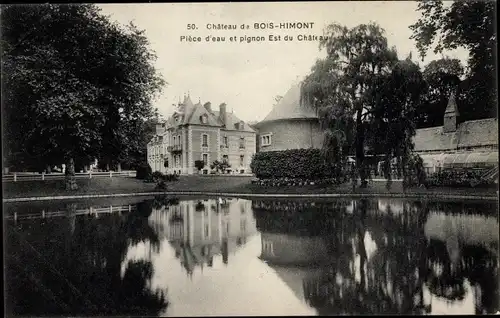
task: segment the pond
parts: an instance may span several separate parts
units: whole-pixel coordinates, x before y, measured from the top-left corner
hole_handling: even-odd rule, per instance
[[[166,316],[395,314],[471,314],[493,313],[499,310],[498,261],[499,227],[496,202],[482,201],[449,202],[394,199],[280,200],[249,200],[234,198],[178,198],[156,197],[85,201],[67,201],[5,204],[6,309],[9,315],[70,315],[133,315]]]

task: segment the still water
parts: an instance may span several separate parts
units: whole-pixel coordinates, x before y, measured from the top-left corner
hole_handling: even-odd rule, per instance
[[[190,200],[157,197],[149,199],[124,199],[109,201],[12,204],[5,206],[6,303],[7,313],[18,315],[143,315],[166,316],[253,315],[412,314],[468,314],[491,313],[499,311],[498,260],[499,227],[496,202],[425,202],[394,199],[326,200],[319,201],[289,200],[256,200],[209,198]]]

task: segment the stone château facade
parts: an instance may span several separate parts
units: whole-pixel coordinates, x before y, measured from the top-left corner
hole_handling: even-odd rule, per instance
[[[212,110],[210,102],[193,104],[189,96],[185,96],[183,103],[179,103],[177,111],[163,123],[158,123],[156,127],[156,134],[148,145],[148,162],[153,171],[159,171],[165,173],[188,174],[197,174],[199,170],[195,169],[195,161],[200,160],[204,161],[205,165],[199,173],[206,174],[211,173],[210,165],[216,160],[228,162],[231,166],[226,173],[251,174],[250,163],[256,151],[255,130],[231,112],[227,112],[227,106],[223,102],[219,107],[219,111]]]

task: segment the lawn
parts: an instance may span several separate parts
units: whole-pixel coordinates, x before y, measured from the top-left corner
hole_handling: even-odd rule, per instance
[[[102,194],[133,193],[155,192],[155,183],[148,183],[129,177],[78,179],[79,191],[68,191],[64,189],[64,180],[36,181],[2,182],[4,198],[38,197],[49,196]],[[337,186],[321,186],[317,185],[295,186],[267,187],[251,184],[252,177],[246,176],[196,176],[181,176],[179,181],[168,183],[167,192],[202,192],[256,194],[327,194],[332,193],[347,194],[353,192],[350,183]],[[469,195],[496,196],[496,189],[446,188],[442,187],[429,189],[421,188],[408,189],[406,193]],[[401,182],[394,182],[390,190],[386,190],[385,183],[375,181],[366,189],[355,189],[356,194],[368,193],[402,193],[402,188]]]

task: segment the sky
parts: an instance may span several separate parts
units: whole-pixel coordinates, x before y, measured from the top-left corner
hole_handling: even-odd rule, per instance
[[[331,23],[337,23],[350,27],[365,23],[376,22],[385,30],[389,45],[396,47],[400,58],[404,58],[411,52],[415,62],[418,54],[409,27],[419,18],[420,13],[416,11],[417,3],[412,1],[337,1],[331,2],[188,3],[101,4],[102,12],[121,24],[127,24],[131,21],[144,32],[157,56],[156,67],[168,84],[153,105],[166,118],[175,111],[174,105],[188,93],[193,102],[210,102],[215,111],[221,103],[226,103],[229,111],[233,111],[240,119],[247,121],[260,121],[271,111],[276,96],[285,94],[292,84],[307,75],[317,59],[325,56],[325,52],[319,50],[318,41],[298,41],[298,35],[322,35],[324,27]],[[299,22],[314,23],[310,29],[254,29],[254,23],[274,24]],[[460,49],[443,53],[448,57],[461,59],[465,63],[469,53]],[[237,25],[237,30],[208,30],[207,24]],[[263,36],[266,41],[240,42],[242,36]],[[420,66],[441,57],[430,51]],[[205,42],[206,36],[225,37],[225,42]],[[201,42],[180,41],[182,36],[201,37]],[[269,35],[281,36],[281,41],[269,41]],[[284,36],[293,36],[293,41],[284,41]],[[249,25],[249,29],[239,29],[242,24]],[[194,23],[196,30],[187,30]],[[236,41],[229,41],[235,35]]]

